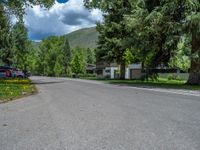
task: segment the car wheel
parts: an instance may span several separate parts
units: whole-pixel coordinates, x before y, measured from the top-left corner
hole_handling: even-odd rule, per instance
[[[23,79],[23,76],[17,76],[18,79]]]

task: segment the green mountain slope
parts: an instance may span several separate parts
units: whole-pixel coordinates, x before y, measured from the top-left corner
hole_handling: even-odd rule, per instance
[[[41,42],[38,42],[32,41],[32,45],[34,48],[38,48],[40,43]]]
[[[72,48],[77,47],[88,48],[92,48],[92,49],[96,48],[97,44],[96,43],[98,39],[98,32],[96,31],[96,27],[91,27],[93,28],[87,28],[78,30],[68,34],[65,36],[68,38],[70,45]]]
[[[98,36],[98,32],[96,31],[96,27],[92,27],[90,28],[86,28],[75,31],[65,35],[68,38],[70,45],[71,48],[79,47],[84,48],[89,48],[93,49],[96,48],[97,44]],[[36,42],[32,41],[33,46],[36,48],[39,46],[40,42]]]

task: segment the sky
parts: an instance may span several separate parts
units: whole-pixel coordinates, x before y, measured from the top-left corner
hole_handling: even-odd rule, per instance
[[[63,35],[79,29],[84,28],[95,26],[96,22],[98,21],[102,21],[102,15],[101,11],[96,9],[90,11],[85,8],[82,0],[58,0],[59,2],[56,1],[54,5],[48,10],[39,6],[35,6],[32,8],[26,8],[26,14],[24,18],[26,28],[27,26],[29,39],[36,41],[39,41],[49,36],[54,35]]]

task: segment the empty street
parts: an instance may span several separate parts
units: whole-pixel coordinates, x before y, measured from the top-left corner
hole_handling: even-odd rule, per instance
[[[75,79],[54,78],[40,77],[31,78],[38,88],[38,93],[34,95],[3,104],[0,104],[0,149],[3,150],[200,150],[200,97],[199,92],[192,92],[161,89],[151,89],[105,84],[100,82]]]

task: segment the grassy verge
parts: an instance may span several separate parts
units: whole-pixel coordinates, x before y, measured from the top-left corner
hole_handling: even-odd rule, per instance
[[[105,80],[94,78],[84,78],[90,80],[95,80],[102,81],[106,83],[112,84],[123,85],[133,86],[142,87],[154,87],[163,88],[174,89],[178,89],[195,90],[200,90],[200,86],[198,85],[188,85],[184,84],[187,82],[184,80],[169,80],[165,78],[158,78],[158,80],[156,81],[148,80],[150,81],[133,80],[111,80],[109,79]]]
[[[5,102],[18,98],[29,95],[34,94],[36,92],[36,88],[35,87],[31,82],[29,79],[19,80],[13,79],[11,80],[0,80],[0,103]]]

